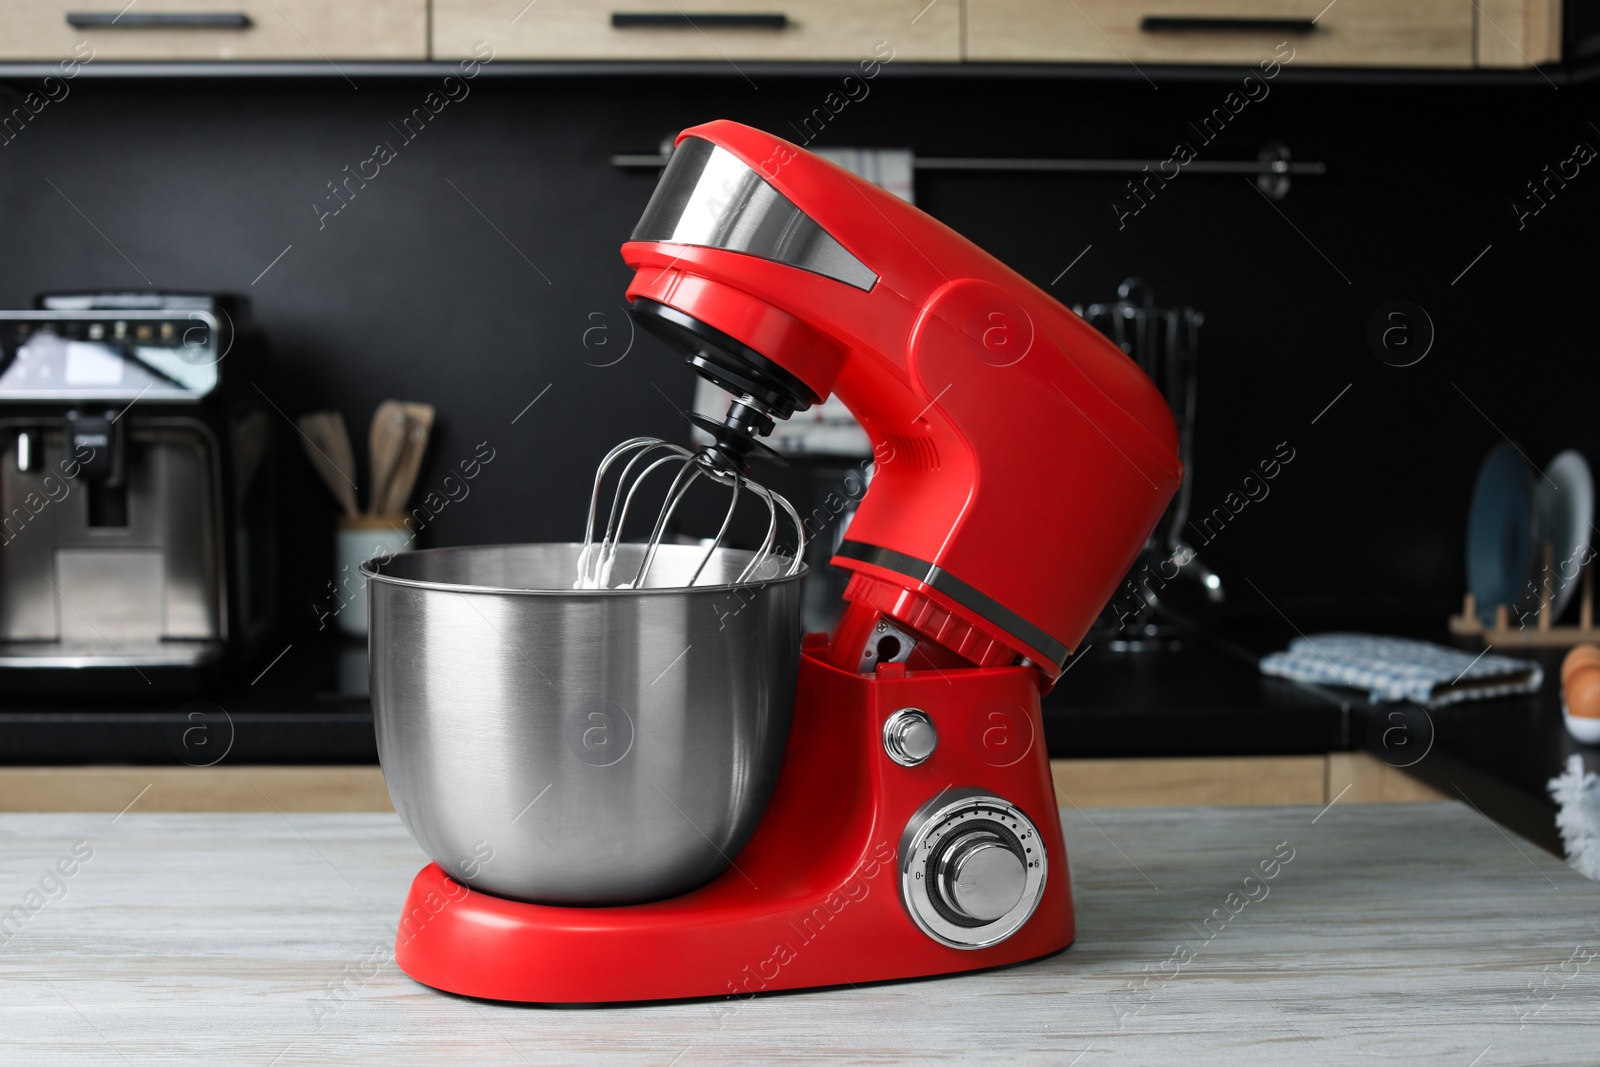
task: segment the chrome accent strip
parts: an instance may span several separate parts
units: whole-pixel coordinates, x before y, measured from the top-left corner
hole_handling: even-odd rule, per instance
[[[874,286],[878,276],[847,251],[831,235],[732,153],[702,138],[686,138],[676,149],[629,240],[678,244],[723,249],[794,266],[868,291]]]

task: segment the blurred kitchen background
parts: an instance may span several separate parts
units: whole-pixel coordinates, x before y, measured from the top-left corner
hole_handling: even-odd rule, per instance
[[[1364,694],[1264,678],[1255,661],[1298,635],[1349,629],[1484,647],[1447,629],[1467,590],[1467,509],[1484,455],[1508,437],[1536,468],[1562,450],[1600,451],[1593,288],[1600,178],[1591,174],[1600,17],[1553,0],[1296,3],[1049,4],[1022,0],[882,0],[792,8],[767,0],[705,8],[788,18],[788,29],[613,25],[609,7],[561,0],[366,0],[337,6],[244,3],[248,27],[68,26],[68,13],[113,15],[119,4],[31,4],[0,15],[0,104],[0,129],[0,308],[29,309],[44,292],[235,293],[271,353],[238,387],[269,399],[274,432],[275,504],[257,518],[278,547],[277,616],[268,636],[187,691],[153,693],[135,677],[97,688],[0,686],[0,763],[0,803],[25,808],[86,784],[58,767],[144,764],[95,776],[147,780],[157,767],[357,766],[375,761],[359,644],[327,616],[338,510],[290,420],[338,410],[355,441],[356,484],[368,486],[367,426],[385,398],[427,402],[435,413],[412,505],[487,447],[494,457],[419,535],[424,546],[578,539],[596,461],[625,436],[685,438],[696,379],[650,337],[633,338],[621,298],[630,275],[618,254],[656,183],[649,158],[680,128],[724,116],[829,150],[859,149],[910,171],[914,201],[1070,306],[1108,304],[1131,277],[1163,307],[1197,311],[1190,518],[1258,496],[1190,541],[1219,588],[1176,588],[1151,640],[1108,630],[1046,699],[1049,747],[1076,803],[1348,801],[1452,795],[1451,782],[1535,841],[1559,848],[1543,783],[1573,753],[1596,759],[1562,730],[1556,652],[1547,652],[1541,692],[1443,709],[1370,705]],[[859,460],[822,453],[767,481],[809,511]],[[303,781],[307,807],[383,802],[374,768]],[[1369,339],[1374,318],[1391,301],[1410,302],[1406,327],[1427,356],[1406,367]],[[163,778],[169,805],[230,805],[228,785]],[[1289,454],[1264,494],[1243,480]],[[1036,456],[1041,488],[1069,456]],[[640,0],[626,9],[671,18],[676,6]],[[1161,169],[1184,142],[1198,165]]]

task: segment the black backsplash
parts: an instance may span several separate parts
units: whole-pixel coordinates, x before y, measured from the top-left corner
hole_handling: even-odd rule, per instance
[[[1405,612],[1440,617],[1460,603],[1467,501],[1478,461],[1503,431],[1540,464],[1562,447],[1596,448],[1595,232],[1600,218],[1600,170],[1590,163],[1520,225],[1512,205],[1522,184],[1572,156],[1577,141],[1600,147],[1593,92],[1575,86],[1266,84],[1210,145],[1192,128],[1240,83],[938,78],[888,73],[828,122],[817,145],[909,146],[922,156],[1166,158],[1184,140],[1205,160],[1248,159],[1274,139],[1327,168],[1272,204],[1245,177],[1181,173],[1119,224],[1125,177],[925,172],[916,179],[918,203],[1069,304],[1109,298],[1124,276],[1144,276],[1162,301],[1204,310],[1194,511],[1209,512],[1261,461],[1288,447],[1295,458],[1201,553],[1227,582],[1234,612],[1271,613],[1255,586],[1288,614]],[[260,386],[286,415],[337,406],[361,440],[375,403],[389,396],[434,402],[440,418],[418,491],[428,491],[486,440],[496,456],[463,500],[447,505],[424,535],[432,545],[576,538],[595,461],[625,435],[681,435],[693,375],[647,338],[611,367],[630,337],[621,298],[630,275],[617,254],[653,187],[655,173],[612,168],[610,154],[652,151],[666,134],[715,116],[738,119],[790,137],[838,80],[753,74],[754,85],[739,77],[479,77],[409,142],[394,128],[439,82],[439,77],[242,80],[77,80],[0,151],[0,302],[24,307],[39,290],[153,287],[247,293],[274,346],[275,376]],[[326,578],[333,507],[283,425],[290,617],[307,621]],[[1421,304],[1438,332],[1427,359],[1404,369],[1382,363],[1365,341],[1370,314],[1392,298]],[[396,155],[334,215],[328,185],[355,171],[384,141]],[[1045,494],[1062,456],[1026,456]]]

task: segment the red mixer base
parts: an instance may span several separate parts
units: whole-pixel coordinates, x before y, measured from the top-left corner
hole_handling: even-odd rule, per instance
[[[414,880],[397,935],[396,961],[409,976],[441,990],[484,999],[556,1003],[618,1002],[733,995],[917,977],[989,968],[1044,956],[1070,945],[1074,932],[1069,875],[1044,745],[1034,671],[1022,667],[916,672],[888,664],[873,678],[828,666],[825,638],[807,637],[785,767],[762,824],[730,869],[697,891],[647,904],[606,907],[549,906],[519,902],[471,891],[430,863]],[[991,946],[962,950],[932,939],[915,924],[902,895],[901,846],[907,824],[922,805],[954,788],[972,788],[1007,800],[1033,821],[1047,858],[1042,896],[1032,916],[1010,937]],[[885,755],[883,723],[895,710],[918,707],[931,717],[940,737],[933,755],[920,766],[904,768]]]

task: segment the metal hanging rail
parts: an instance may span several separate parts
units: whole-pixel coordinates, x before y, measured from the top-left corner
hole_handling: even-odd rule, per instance
[[[1146,159],[1047,159],[1001,158],[912,157],[915,170],[988,172],[1141,173],[1147,168],[1155,168],[1167,161]],[[1197,160],[1181,165],[1182,171],[1190,173],[1259,176],[1318,176],[1326,174],[1327,166],[1321,162],[1294,162],[1284,158],[1258,160],[1211,161]],[[662,168],[670,157],[656,154],[617,154],[610,157],[611,166],[626,169]]]
[[[917,171],[1015,173],[1132,174],[1153,173],[1169,179],[1173,176],[1159,170],[1162,164],[1170,164],[1172,160],[1117,158],[1094,159],[980,158],[912,156],[912,167]],[[1263,148],[1255,160],[1194,160],[1179,165],[1181,172],[1210,175],[1239,175],[1256,178],[1261,190],[1274,199],[1282,199],[1288,192],[1291,177],[1323,176],[1328,166],[1322,162],[1293,160],[1286,146],[1273,142]],[[615,154],[610,157],[611,166],[623,169],[660,169],[670,157],[662,153],[645,154]]]

